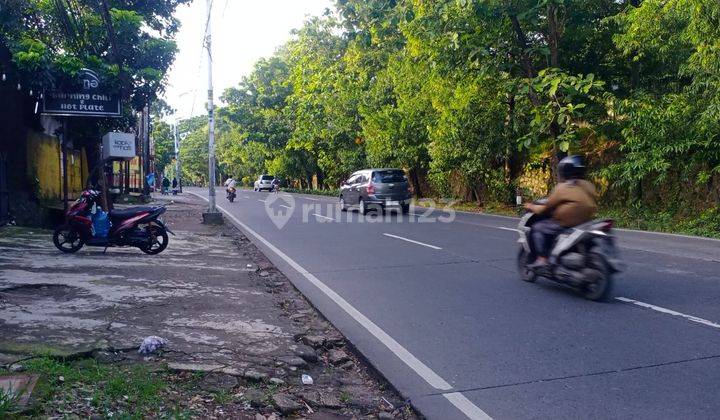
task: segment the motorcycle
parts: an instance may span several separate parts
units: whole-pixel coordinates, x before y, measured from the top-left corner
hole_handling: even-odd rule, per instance
[[[614,284],[613,275],[620,272],[624,267],[617,255],[615,240],[612,230],[614,222],[610,220],[597,220],[564,230],[556,239],[551,252],[549,266],[541,272],[536,272],[527,267],[537,259],[532,247],[531,226],[544,217],[528,212],[521,219],[518,227],[520,248],[516,259],[521,279],[528,282],[534,282],[541,277],[566,285],[580,292],[585,298],[595,301],[603,301],[609,297]]]
[[[236,197],[236,189],[233,187],[228,187],[226,191],[226,197],[230,203],[234,202],[234,201]]]
[[[169,238],[168,233],[173,234],[159,217],[166,211],[165,206],[149,206],[135,207],[119,210],[111,210],[107,215],[110,221],[107,235],[96,235],[93,223],[93,215],[98,211],[100,202],[100,192],[90,189],[82,192],[80,198],[66,210],[64,224],[55,229],[53,236],[53,243],[61,251],[65,253],[74,253],[80,250],[83,246],[112,247],[132,246],[138,248],[144,253],[153,255],[161,252],[167,247]]]

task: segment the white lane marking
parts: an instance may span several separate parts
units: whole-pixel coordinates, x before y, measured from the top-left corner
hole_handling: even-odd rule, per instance
[[[292,207],[285,205],[280,204],[279,206],[282,207],[289,209],[292,209]]]
[[[248,195],[243,195],[243,198],[249,199],[251,197]]]
[[[265,203],[265,200],[261,199],[257,199],[257,201],[264,203]]]
[[[312,201],[325,201],[323,200],[322,200],[314,198],[305,197],[301,196],[300,198]]]
[[[454,223],[458,223],[471,225],[483,227],[490,228],[505,230],[509,231],[518,232],[518,229],[499,226],[495,226],[486,224],[470,222],[466,221],[459,220],[455,220]]]
[[[427,247],[438,250],[440,250],[443,248],[421,242],[406,238],[400,236],[394,235],[387,233],[383,233],[384,236],[390,237],[402,240],[408,242]]]
[[[329,220],[335,220],[334,218],[330,217],[329,217],[315,213],[313,213],[313,217],[314,216],[322,218]]]
[[[716,328],[720,328],[720,324],[718,324],[708,320],[690,315],[685,314],[672,310],[654,305],[631,299],[624,297],[615,297],[615,299],[624,302],[629,303],[649,309],[657,311],[663,313],[684,318],[697,323]]]
[[[333,290],[275,246],[266,239],[221,207],[217,207],[246,232],[250,234],[260,241],[321,291],[384,345],[404,363],[431,386],[442,391],[448,391],[452,389],[451,385],[406,349],[393,338]],[[486,413],[458,392],[445,394],[447,400],[472,420],[491,419]],[[194,193],[190,193],[206,200],[206,198]]]
[[[461,411],[469,418],[473,420],[493,420],[490,416],[474,404],[462,394],[458,392],[442,394],[445,398]]]

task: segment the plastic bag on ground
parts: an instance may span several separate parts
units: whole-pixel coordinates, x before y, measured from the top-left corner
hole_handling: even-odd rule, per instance
[[[149,354],[153,353],[167,345],[168,341],[162,337],[154,336],[147,336],[142,342],[139,348],[138,353],[143,354]]]

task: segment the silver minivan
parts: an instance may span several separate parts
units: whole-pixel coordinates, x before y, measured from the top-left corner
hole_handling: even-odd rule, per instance
[[[357,207],[362,215],[371,210],[383,211],[388,208],[396,208],[401,210],[403,214],[408,213],[411,201],[411,193],[408,181],[403,170],[394,168],[379,168],[375,169],[366,169],[355,172],[341,185],[340,190],[339,201],[341,210],[345,211],[350,207]]]

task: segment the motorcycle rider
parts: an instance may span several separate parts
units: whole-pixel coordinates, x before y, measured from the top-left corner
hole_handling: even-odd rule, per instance
[[[226,188],[226,193],[230,193],[231,189],[234,191],[236,190],[236,181],[231,175],[225,182],[224,184]]]
[[[557,170],[559,182],[550,194],[545,204],[526,203],[525,207],[528,211],[547,217],[532,225],[531,232],[533,249],[537,257],[536,261],[528,266],[533,270],[543,269],[548,266],[550,253],[556,237],[564,230],[587,222],[593,219],[597,211],[597,193],[594,185],[585,179],[586,167],[582,156],[572,155],[566,157],[559,162]]]

